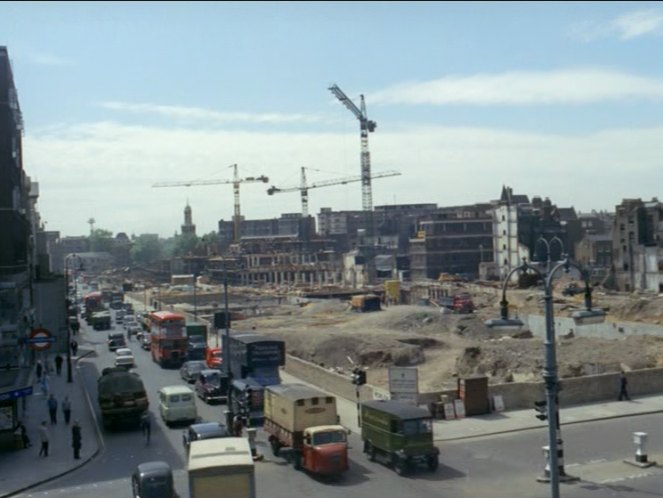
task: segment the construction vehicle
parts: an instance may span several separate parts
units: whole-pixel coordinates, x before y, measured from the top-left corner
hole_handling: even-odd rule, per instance
[[[102,416],[103,427],[107,428],[118,422],[127,422],[138,427],[142,414],[148,409],[149,403],[144,385],[138,374],[129,371],[125,368],[105,368],[97,382],[98,402]]]
[[[287,192],[300,191],[301,197],[302,216],[306,218],[309,214],[308,207],[308,190],[310,189],[328,186],[341,185],[349,183],[362,181],[362,176],[356,176],[327,180],[319,181],[311,184],[307,184],[306,174],[305,170],[310,168],[301,167],[301,182],[300,186],[286,187],[279,187],[271,186],[267,191],[268,195],[272,195],[276,193],[283,193]],[[402,173],[395,171],[387,171],[381,173],[373,174],[371,178],[380,178],[400,175]]]
[[[392,400],[376,400],[362,403],[360,407],[361,413],[361,436],[363,443],[363,450],[371,461],[379,460],[393,467],[397,474],[402,475],[412,469],[416,464],[425,463],[431,471],[437,470],[439,463],[439,449],[433,445],[433,421],[428,409]]]
[[[216,498],[220,496],[226,496],[236,498],[256,498],[255,467],[248,438],[230,437],[190,441],[188,463],[189,498]]]
[[[248,177],[240,179],[237,164],[234,164],[229,167],[234,168],[234,176],[233,180],[201,180],[174,182],[159,182],[152,185],[154,187],[169,187],[182,186],[205,185],[233,184],[234,200],[234,214],[233,218],[234,224],[234,242],[239,244],[240,238],[240,229],[241,217],[240,210],[239,187],[241,183],[253,183],[258,182],[267,183],[269,180],[268,176]]]
[[[358,295],[352,296],[350,303],[352,310],[360,312],[381,311],[380,297],[374,294],[362,294]]]
[[[437,304],[442,307],[444,307],[456,313],[463,314],[473,313],[475,309],[473,301],[470,295],[466,293],[463,293],[448,297],[442,296],[437,299]]]
[[[278,456],[283,448],[290,449],[287,453],[296,470],[303,469],[316,474],[330,476],[339,475],[348,469],[347,430],[338,424],[339,417],[336,406],[336,398],[316,389],[300,384],[282,384],[265,388],[264,397],[264,423],[263,428],[269,435],[268,439],[274,455]]]

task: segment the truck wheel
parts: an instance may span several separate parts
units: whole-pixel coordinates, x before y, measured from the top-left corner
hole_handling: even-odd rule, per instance
[[[367,454],[369,461],[374,462],[376,458],[376,451],[372,444],[368,441],[366,441],[365,444],[364,448],[364,452]]]
[[[430,455],[427,459],[427,464],[428,468],[430,471],[434,471],[438,468],[439,464],[439,460],[437,455]]]
[[[400,476],[404,475],[407,472],[408,468],[408,461],[406,460],[396,459],[394,463],[394,469],[396,473]]]
[[[276,438],[272,438],[274,439],[270,439],[270,443],[273,455],[278,457],[280,450],[281,446],[279,442]]]

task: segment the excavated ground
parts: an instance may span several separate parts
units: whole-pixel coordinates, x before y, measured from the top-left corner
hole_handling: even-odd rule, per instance
[[[427,392],[456,387],[457,378],[480,374],[488,375],[490,383],[540,380],[544,356],[543,340],[532,337],[528,330],[505,335],[485,326],[484,320],[498,316],[499,291],[486,286],[485,291],[472,295],[478,311],[468,315],[448,314],[438,308],[407,305],[390,306],[378,312],[358,313],[350,310],[347,303],[336,301],[319,301],[301,305],[263,306],[258,316],[235,322],[233,330],[254,330],[284,339],[289,353],[324,367],[347,373],[352,369],[352,362],[368,367],[368,383],[387,388],[389,366],[418,366],[420,391]],[[560,378],[659,366],[663,363],[663,337],[645,336],[629,336],[617,339],[601,339],[581,337],[564,338],[558,336],[557,358]],[[597,291],[594,295],[594,306],[609,309],[609,320],[638,321],[656,324],[663,324],[663,297],[625,294],[610,294]],[[507,292],[511,310],[523,313],[543,313],[542,291],[538,289],[514,290]],[[582,296],[565,298],[555,292],[555,314],[565,314],[569,308],[582,306]]]

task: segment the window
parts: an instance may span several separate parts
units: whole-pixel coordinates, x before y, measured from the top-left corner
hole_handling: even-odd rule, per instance
[[[171,395],[169,399],[170,402],[175,403],[176,403],[180,401],[180,396],[178,395]]]
[[[319,398],[316,397],[311,399],[311,404],[314,406],[319,404]]]
[[[181,395],[181,401],[185,402],[186,401],[190,401],[192,399],[190,394],[185,394]]]

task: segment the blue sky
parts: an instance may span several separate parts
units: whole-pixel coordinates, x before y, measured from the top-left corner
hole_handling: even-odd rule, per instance
[[[301,210],[298,192],[267,196],[267,186],[298,186],[301,166],[309,167],[308,183],[360,174],[359,122],[327,89],[334,82],[357,103],[364,93],[369,117],[378,123],[369,139],[373,172],[399,170],[402,176],[373,180],[373,204],[430,202],[445,206],[487,202],[498,197],[502,186],[584,212],[594,209],[611,210],[625,198],[660,196],[663,174],[663,2],[17,2],[0,2],[0,44],[8,47],[25,124],[24,168],[40,185],[39,208],[47,228],[69,236],[88,233],[87,219],[94,216],[97,226],[115,232],[172,234],[180,229],[187,199],[200,235],[216,229],[218,219],[230,220],[234,210],[231,184],[152,189],[154,181],[232,179],[231,164],[238,164],[240,177],[267,175],[270,185],[245,183],[240,187],[241,211],[248,218],[269,218]],[[310,190],[310,211],[362,209],[360,182]]]

